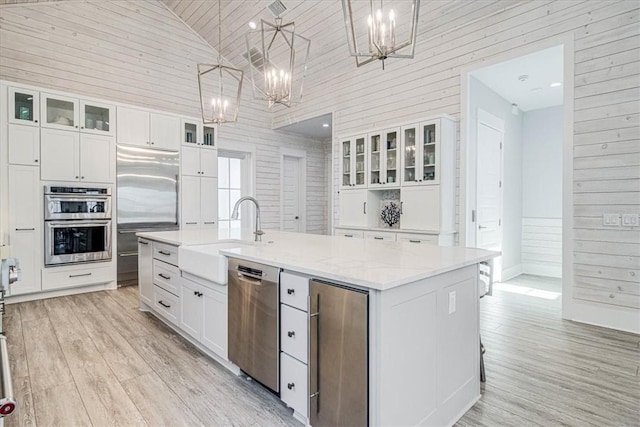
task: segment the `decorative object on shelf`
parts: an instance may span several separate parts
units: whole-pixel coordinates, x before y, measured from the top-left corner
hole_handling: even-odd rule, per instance
[[[380,217],[384,224],[390,228],[399,223],[400,217],[400,210],[399,206],[396,202],[392,201],[387,201],[383,203],[381,211]]]
[[[224,65],[221,52],[222,48],[222,35],[221,0],[218,0],[218,36],[219,42],[217,64],[198,64],[198,82],[202,114],[204,124],[219,124],[237,122],[241,96],[241,92],[244,72],[239,69]]]
[[[388,58],[414,58],[418,21],[420,0],[384,0],[369,0],[369,8],[361,2],[352,0],[342,0],[342,5],[350,55],[356,57],[356,63],[358,67],[380,59],[384,70],[384,61]]]
[[[254,98],[260,100],[267,100],[270,108],[277,104],[289,107],[302,101],[303,81],[306,73],[307,61],[310,49],[310,40],[295,33],[295,26],[294,21],[283,25],[281,16],[287,9],[280,0],[276,0],[267,7],[275,17],[275,24],[261,20],[260,29],[251,30],[246,35],[246,57],[250,64],[250,73]]]

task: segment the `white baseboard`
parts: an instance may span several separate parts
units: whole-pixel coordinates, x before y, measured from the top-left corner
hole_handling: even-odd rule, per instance
[[[563,311],[563,318],[574,321],[607,328],[640,334],[640,310],[636,309],[571,299],[568,310]]]
[[[113,290],[117,289],[117,283],[115,281],[104,284],[78,287],[42,292],[11,296],[6,297],[5,303],[10,304],[32,301],[51,298],[93,292],[108,290]]]
[[[501,279],[499,279],[503,282],[509,280],[522,274],[523,273],[523,269],[522,264],[517,264],[517,265],[507,268],[503,268],[502,273]]]
[[[529,274],[548,277],[557,278],[562,278],[562,265],[553,265],[538,263],[528,263],[526,262],[522,264],[522,272],[525,274]]]

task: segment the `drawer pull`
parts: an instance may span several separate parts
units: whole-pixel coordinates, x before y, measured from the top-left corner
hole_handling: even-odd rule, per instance
[[[287,386],[288,389],[291,390],[295,387],[295,383],[288,383]]]
[[[198,297],[202,297],[204,295],[200,292],[196,291],[194,291],[194,295]]]
[[[374,235],[374,239],[377,240],[384,240],[384,239],[383,237],[375,236]]]
[[[295,332],[293,331],[288,331],[287,333],[288,337],[292,338],[293,337],[295,336]]]
[[[19,231],[33,231],[36,229],[34,228],[17,228],[14,230]]]
[[[170,305],[165,304],[162,300],[159,300],[158,303],[164,307],[166,308],[170,308],[172,306]]]
[[[166,280],[170,280],[171,277],[162,273],[159,273],[158,276]]]
[[[140,240],[139,243],[139,244],[148,245],[149,243],[150,242]]]
[[[189,225],[193,225],[198,223],[196,222],[187,222],[184,224]]]
[[[420,240],[416,240],[410,239],[409,242],[414,243],[421,243],[421,242]]]
[[[161,250],[157,252],[159,253],[159,254],[167,256],[171,255],[170,253],[162,250]]]
[[[215,224],[215,221],[205,221],[204,224]]]
[[[77,274],[73,275],[69,275],[69,278],[79,277],[88,276],[92,275],[91,271],[90,273]]]
[[[289,295],[293,295],[295,293],[295,289],[292,289],[288,288],[287,290],[287,294]]]
[[[353,234],[345,234],[344,237],[354,237]]]

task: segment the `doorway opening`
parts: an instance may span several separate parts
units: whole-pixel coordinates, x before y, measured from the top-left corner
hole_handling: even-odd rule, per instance
[[[281,208],[280,223],[280,229],[284,231],[299,232],[306,233],[306,178],[307,174],[306,157],[306,151],[300,150],[282,149],[281,154],[280,197]]]
[[[504,291],[557,300],[560,306],[562,291],[563,254],[563,157],[565,128],[564,124],[565,80],[565,56],[563,44],[538,50],[528,54],[468,70],[466,93],[466,136],[466,208],[462,221],[466,221],[462,245],[502,251],[494,266],[494,276],[497,282],[496,288]]]

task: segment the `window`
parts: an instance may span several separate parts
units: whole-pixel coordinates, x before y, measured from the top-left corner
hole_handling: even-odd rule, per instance
[[[247,179],[247,157],[242,153],[237,153],[225,152],[218,155],[218,193],[219,201],[218,205],[219,229],[238,229],[245,225],[242,221],[242,208],[238,220],[231,220],[231,214],[234,206],[238,199],[244,195],[248,194]]]

